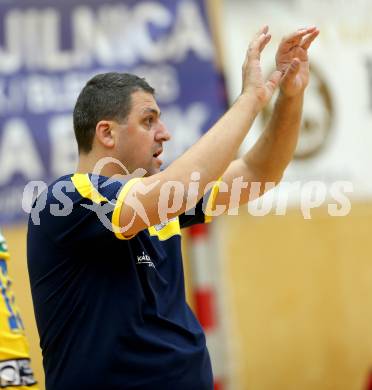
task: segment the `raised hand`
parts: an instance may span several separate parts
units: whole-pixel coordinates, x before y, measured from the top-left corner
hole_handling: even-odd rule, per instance
[[[308,50],[312,43],[319,34],[319,30],[315,27],[309,27],[300,29],[293,33],[283,38],[279,46],[276,56],[276,62],[277,68],[283,75],[280,82],[280,89],[283,94],[288,97],[292,97],[302,93],[308,84],[309,80],[309,71]]]
[[[275,90],[279,83],[283,73],[279,70],[274,71],[269,77],[267,81],[264,80],[260,62],[260,57],[261,53],[272,37],[268,32],[269,30],[268,26],[263,26],[257,33],[254,38],[250,43],[242,69],[242,76],[243,80],[242,91],[242,95],[245,94],[255,101],[257,110],[261,110],[270,100]]]

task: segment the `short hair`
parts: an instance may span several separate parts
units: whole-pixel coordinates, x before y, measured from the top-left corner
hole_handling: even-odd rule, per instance
[[[99,74],[90,79],[80,93],[75,106],[73,114],[73,124],[79,152],[89,153],[92,148],[96,125],[101,120],[115,120],[119,122],[125,121],[131,109],[131,95],[139,89],[154,95],[155,91],[144,79],[132,74],[126,73],[121,73],[111,72],[109,73]]]

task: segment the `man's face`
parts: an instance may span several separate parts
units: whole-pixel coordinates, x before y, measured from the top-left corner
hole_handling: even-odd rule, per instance
[[[131,96],[131,110],[125,123],[121,124],[117,124],[117,139],[115,147],[115,153],[117,157],[125,166],[128,171],[131,172],[138,168],[142,168],[146,170],[148,176],[159,172],[162,162],[159,157],[163,150],[163,142],[170,140],[170,135],[160,119],[160,110],[152,94],[140,90],[135,92]]]

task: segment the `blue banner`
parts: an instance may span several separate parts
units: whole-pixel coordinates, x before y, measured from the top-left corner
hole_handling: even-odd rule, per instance
[[[145,78],[156,90],[156,97],[163,114],[164,121],[172,135],[172,141],[166,145],[164,158],[166,163],[174,159],[194,143],[218,118],[226,108],[225,92],[222,78],[214,66],[214,50],[208,25],[204,2],[199,0],[115,1],[89,0],[54,2],[38,0],[0,2],[0,225],[25,220],[26,216],[21,207],[21,202],[24,186],[31,180],[42,180],[48,183],[60,176],[75,171],[77,152],[72,125],[72,111],[79,92],[89,78],[97,73],[112,71],[124,71],[134,73]]]

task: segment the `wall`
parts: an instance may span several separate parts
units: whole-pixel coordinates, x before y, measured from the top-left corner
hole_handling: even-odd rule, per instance
[[[232,316],[234,326],[230,333],[234,339],[236,389],[266,390],[270,389],[285,390],[363,390],[368,369],[372,368],[372,242],[370,238],[372,219],[372,204],[353,204],[352,211],[348,217],[329,217],[324,208],[315,212],[312,220],[304,220],[299,212],[292,210],[286,217],[272,216],[254,218],[247,214],[236,217],[225,217],[221,225],[226,243],[226,256],[231,307],[228,316]]]

